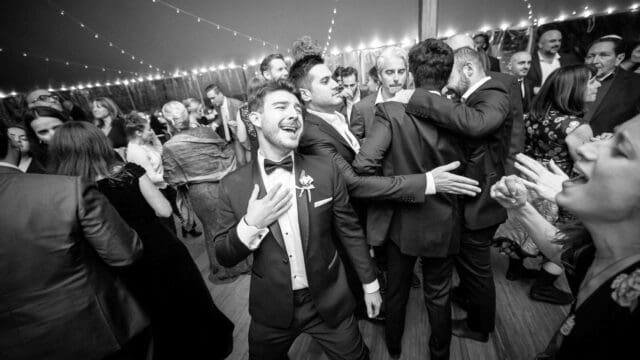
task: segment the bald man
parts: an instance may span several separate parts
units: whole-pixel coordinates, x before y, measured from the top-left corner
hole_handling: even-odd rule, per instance
[[[37,89],[32,91],[27,95],[26,99],[28,108],[32,108],[37,106],[41,106],[53,108],[59,111],[64,111],[60,102],[60,98],[56,95],[51,94],[48,90],[42,89]]]
[[[530,111],[530,105],[533,95],[533,90],[530,82],[526,77],[531,67],[532,59],[531,54],[525,51],[521,51],[513,54],[507,66],[509,72],[516,77],[519,82],[523,106],[523,112],[526,113]]]
[[[552,27],[543,27],[538,28],[538,38],[537,47],[532,54],[532,65],[527,77],[530,81],[534,90],[534,95],[538,91],[541,85],[554,70],[567,65],[581,63],[575,55],[567,53],[561,53],[560,50],[562,46],[562,34],[559,30]]]

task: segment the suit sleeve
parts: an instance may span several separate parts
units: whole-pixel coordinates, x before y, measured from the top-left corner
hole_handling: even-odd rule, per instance
[[[229,196],[223,181],[219,188],[219,200],[216,209],[217,222],[214,234],[214,238],[216,257],[220,264],[227,267],[232,267],[250,255],[252,251],[239,239],[237,230],[240,219],[236,217],[231,206]]]
[[[349,201],[349,197],[344,180],[337,166],[334,163],[333,168],[333,227],[337,236],[343,245],[362,284],[367,284],[371,283],[377,279],[377,270],[373,261],[370,256],[363,231],[358,221],[358,218]]]
[[[357,174],[349,163],[338,153],[333,144],[327,141],[320,140],[315,142],[307,148],[309,153],[317,155],[324,155],[329,157],[336,165],[344,179],[350,196],[357,198],[364,198],[374,200],[392,200],[406,202],[424,202],[426,185],[426,178],[424,174],[416,174],[390,177],[372,176],[361,176]]]
[[[76,182],[76,188],[78,199],[78,208],[77,213],[80,226],[84,237],[96,251],[99,257],[108,265],[118,267],[132,264],[138,257],[142,255],[143,245],[136,232],[130,228],[104,196],[99,192],[95,186],[85,183],[78,178]]]
[[[508,95],[504,91],[492,90],[484,90],[482,99],[472,107],[461,103],[456,103],[444,97],[432,94],[423,89],[416,89],[406,108],[407,113],[457,134],[473,138],[481,138],[496,131],[505,120],[510,108]]]
[[[352,107],[352,111],[350,119],[350,130],[358,140],[362,140],[364,137],[364,117],[362,113],[359,109],[358,103]]]
[[[508,149],[507,159],[505,166],[505,172],[508,174],[516,174],[514,164],[515,162],[515,155],[524,151],[526,133],[525,130],[523,112],[523,105],[519,83],[514,79],[509,90],[511,119],[510,129],[505,129],[505,149]]]

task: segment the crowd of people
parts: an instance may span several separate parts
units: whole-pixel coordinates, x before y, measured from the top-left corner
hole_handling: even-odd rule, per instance
[[[531,300],[571,306],[569,314],[538,359],[625,358],[634,353],[640,313],[640,45],[611,34],[592,41],[584,59],[560,52],[563,34],[555,27],[541,26],[533,50],[516,52],[503,62],[490,55],[487,34],[423,40],[407,50],[392,45],[382,50],[364,79],[352,66],[330,68],[308,37],[297,42],[292,65],[280,53],[267,56],[260,65],[260,75],[248,82],[245,102],[229,97],[220,84],[209,84],[203,91],[206,102],[194,98],[167,102],[159,111],[123,113],[113,100],[102,96],[91,101],[91,116],[72,103],[42,88],[29,93],[23,118],[0,120],[0,333],[0,359],[129,359],[226,358],[232,352],[234,324],[215,306],[206,283],[181,238],[203,235],[209,266],[206,280],[213,284],[229,283],[249,273],[249,358],[284,360],[295,339],[304,332],[315,339],[330,359],[369,359],[369,351],[358,327],[358,319],[382,325],[389,356],[400,359],[410,288],[422,286],[430,330],[428,345],[431,359],[449,359],[452,335],[486,343],[495,329],[496,299],[491,247],[496,247],[509,258],[508,281],[535,278],[529,293]],[[452,319],[452,302],[466,311],[466,319]],[[557,278],[566,275],[572,293],[558,288]],[[540,257],[538,269],[525,259]],[[418,262],[421,276],[413,272]]]

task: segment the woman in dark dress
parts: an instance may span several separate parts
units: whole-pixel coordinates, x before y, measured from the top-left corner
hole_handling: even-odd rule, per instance
[[[109,200],[128,224],[139,234],[144,246],[144,255],[133,265],[120,274],[150,317],[153,332],[155,359],[201,358],[222,359],[231,352],[233,324],[216,307],[198,269],[186,248],[169,229],[160,224],[157,216],[171,216],[171,206],[146,175],[144,168],[132,163],[123,164],[117,160],[104,134],[92,124],[81,122],[70,122],[61,127],[51,142],[50,151],[51,162],[56,174],[82,176],[97,183],[100,190]]]
[[[618,127],[613,138],[585,143],[577,149],[574,169],[580,174],[572,179],[559,172],[551,173],[538,163],[525,166],[538,182],[527,183],[515,176],[503,178],[491,190],[491,195],[527,230],[538,247],[550,260],[565,267],[570,286],[576,298],[568,315],[544,352],[537,359],[628,359],[637,357],[637,341],[640,334],[640,174],[640,115]],[[532,188],[545,198],[552,199],[575,215],[583,223],[561,233],[540,215],[527,200],[526,186]],[[550,240],[555,233],[557,241]]]

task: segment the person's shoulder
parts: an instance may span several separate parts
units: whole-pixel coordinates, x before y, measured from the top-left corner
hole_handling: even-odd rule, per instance
[[[252,168],[256,160],[254,160],[240,167],[226,175],[220,182],[227,187],[231,187],[235,184],[237,184],[252,178]]]
[[[334,170],[334,164],[331,157],[323,155],[305,154],[300,153],[296,152],[295,155],[296,160],[296,164],[300,163],[303,169],[314,169],[316,173],[327,174],[327,175],[331,174]]]

